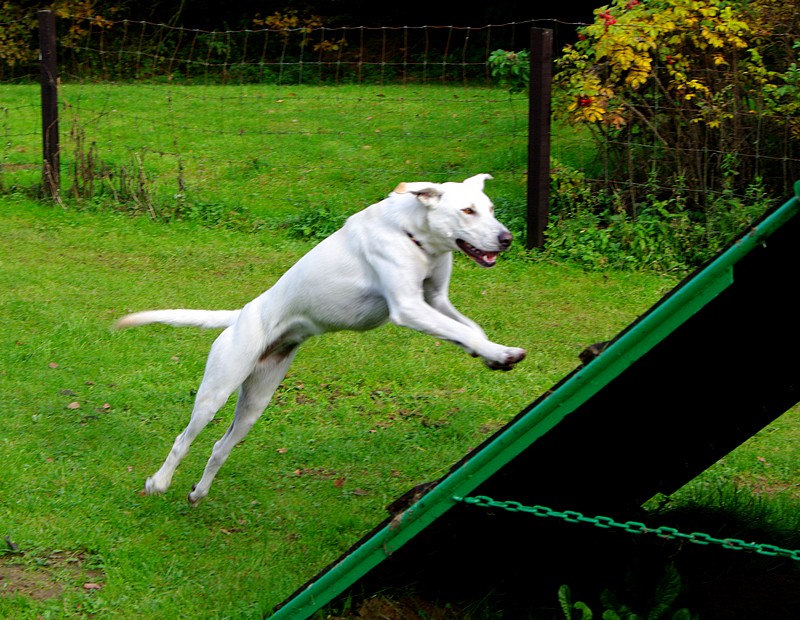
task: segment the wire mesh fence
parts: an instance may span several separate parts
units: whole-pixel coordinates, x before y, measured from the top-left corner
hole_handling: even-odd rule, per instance
[[[331,208],[359,182],[369,187],[374,200],[404,179],[454,180],[477,169],[497,172],[501,166],[509,192],[521,199],[527,131],[525,95],[512,96],[492,82],[486,50],[529,37],[531,23],[475,28],[297,28],[207,32],[145,22],[84,20],[75,24],[61,18],[58,23],[63,195],[87,198],[103,193],[135,210],[153,211],[159,202],[215,204],[253,210],[264,216],[293,212],[302,207]],[[5,142],[0,179],[6,188],[34,185],[41,163],[32,68],[18,67],[14,79],[7,79],[2,107]]]
[[[494,172],[500,200],[524,205],[528,162],[528,97],[496,79],[490,58],[494,49],[521,50],[529,47],[531,27],[595,33],[595,51],[613,23],[610,16],[593,25],[564,24],[549,19],[476,27],[329,27],[315,22],[291,26],[266,20],[246,30],[204,31],[142,21],[112,21],[97,17],[62,17],[57,20],[63,195],[89,199],[103,193],[135,210],[153,211],[159,202],[182,208],[200,203],[255,209],[260,215],[287,213],[303,207],[334,208],[356,183],[368,188],[372,199],[405,179],[449,180],[481,171]],[[800,174],[800,136],[795,106],[784,103],[800,86],[790,64],[800,51],[792,31],[754,34],[775,57],[785,79],[783,90],[759,91],[743,52],[711,47],[698,75],[684,75],[684,91],[673,91],[677,59],[650,49],[651,79],[628,98],[609,95],[616,53],[639,53],[646,42],[638,27],[613,19],[618,46],[591,69],[597,84],[579,84],[556,78],[552,154],[558,165],[580,171],[582,180],[605,193],[606,207],[634,217],[648,204],[678,196],[689,209],[705,209],[714,201],[756,190],[782,198]],[[4,138],[0,182],[6,188],[33,186],[42,172],[34,63],[22,60],[4,67],[0,116]],[[569,66],[569,53],[555,50],[561,76]],[[674,36],[695,36],[688,26]],[[577,129],[566,122],[567,117],[582,121]],[[633,71],[629,63],[622,78],[629,81]],[[700,105],[703,85],[711,93]]]

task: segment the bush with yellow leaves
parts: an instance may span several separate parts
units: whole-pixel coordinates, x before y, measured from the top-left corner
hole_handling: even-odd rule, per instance
[[[800,173],[800,6],[780,0],[615,0],[609,5],[595,10],[595,22],[579,30],[579,41],[564,48],[555,78],[556,114],[572,123],[588,126],[598,136],[609,177],[634,187],[655,176],[666,190],[678,182],[688,193],[691,207],[702,210],[708,206],[709,192],[741,191],[759,182],[781,197]],[[626,190],[630,209],[636,209],[636,190]]]

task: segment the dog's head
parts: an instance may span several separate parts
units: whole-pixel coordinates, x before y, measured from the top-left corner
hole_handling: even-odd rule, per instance
[[[511,245],[512,236],[508,229],[495,218],[493,204],[483,190],[485,180],[493,178],[488,174],[478,174],[460,183],[401,183],[394,192],[399,194],[408,193],[414,194],[419,202],[427,208],[428,234],[433,236],[436,244],[449,250],[459,249],[482,267],[491,267],[495,265],[499,252],[506,250]]]

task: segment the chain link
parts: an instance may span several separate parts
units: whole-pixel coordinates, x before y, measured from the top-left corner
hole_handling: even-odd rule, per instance
[[[572,523],[587,523],[603,529],[618,528],[633,534],[653,534],[661,538],[683,540],[700,545],[714,544],[730,550],[750,551],[767,556],[780,556],[800,561],[800,550],[790,550],[767,544],[749,543],[742,540],[730,538],[721,539],[702,532],[683,533],[671,527],[648,528],[645,524],[633,521],[619,522],[606,516],[587,517],[576,511],[565,511],[561,512],[539,505],[527,506],[515,501],[498,501],[486,496],[476,496],[474,497],[453,497],[453,501],[484,508],[493,508],[530,514],[535,516],[556,518]]]

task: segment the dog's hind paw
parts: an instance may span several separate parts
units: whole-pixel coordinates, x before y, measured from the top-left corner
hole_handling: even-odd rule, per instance
[[[169,485],[163,486],[156,483],[155,477],[148,477],[145,483],[144,492],[147,495],[160,495],[166,492]]]
[[[190,493],[188,494],[187,499],[188,502],[191,507],[196,507],[206,494],[198,494],[196,490],[197,490],[197,485],[193,485]]]

